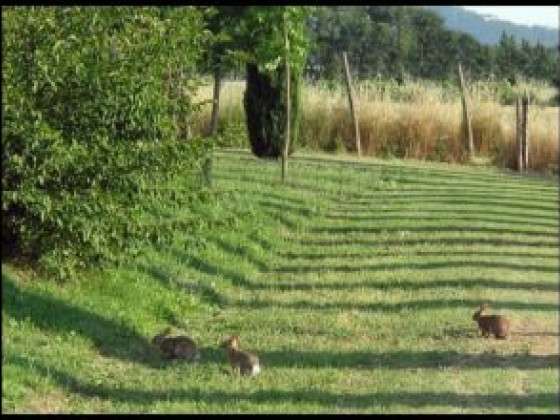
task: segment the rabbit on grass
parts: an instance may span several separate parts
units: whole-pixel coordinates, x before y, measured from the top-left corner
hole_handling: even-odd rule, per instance
[[[478,327],[481,331],[484,338],[488,338],[492,333],[496,339],[506,339],[509,333],[511,323],[509,318],[502,315],[485,315],[481,314],[489,307],[486,305],[481,305],[479,309],[473,314],[472,319],[478,323]]]
[[[199,359],[200,355],[196,344],[194,340],[186,335],[170,336],[171,328],[167,327],[161,333],[156,335],[152,340],[152,344],[159,348],[165,357],[170,358],[183,359],[189,361],[194,361]]]
[[[226,349],[231,364],[235,371],[244,375],[254,376],[261,372],[259,359],[256,355],[239,349],[238,338],[237,334],[233,334],[221,343],[221,347]]]

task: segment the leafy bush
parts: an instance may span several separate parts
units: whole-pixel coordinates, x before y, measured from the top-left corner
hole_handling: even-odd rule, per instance
[[[114,261],[143,241],[160,239],[165,231],[159,226],[146,226],[137,217],[139,207],[153,200],[169,199],[168,192],[156,188],[176,173],[198,163],[207,147],[200,141],[179,141],[179,137],[184,128],[182,123],[192,111],[188,93],[196,87],[193,75],[201,44],[205,42],[203,9],[191,7],[74,7],[9,7],[2,10],[3,27],[2,102],[3,117],[2,151],[2,242],[4,254],[29,258],[55,274],[68,278],[76,267],[95,261]]]

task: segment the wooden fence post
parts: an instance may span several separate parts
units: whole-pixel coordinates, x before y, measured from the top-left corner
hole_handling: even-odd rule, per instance
[[[217,134],[218,122],[219,108],[221,84],[221,68],[220,64],[217,64],[214,70],[214,84],[212,104],[211,119],[207,134],[207,137],[212,137]],[[212,157],[211,153],[203,162],[202,170],[205,183],[208,187],[212,187],[213,183],[212,170],[213,168]]]
[[[518,170],[520,173],[523,169],[524,160],[523,159],[522,134],[522,117],[521,102],[521,98],[518,96],[516,99],[516,144],[517,166]]]
[[[354,102],[354,95],[349,67],[346,51],[342,53],[342,54],[345,71],[345,77],[349,100],[351,113],[354,125],[355,137],[357,153],[360,158],[361,155],[361,141],[360,137],[359,124],[357,112]]]
[[[208,129],[208,136],[215,136],[217,133],[218,125],[219,107],[220,101],[221,79],[221,64],[216,64],[214,71],[214,85],[213,90],[212,109],[211,114],[210,125]]]
[[[288,24],[284,21],[284,30],[285,52],[286,80],[286,120],[285,137],[284,146],[282,154],[282,171],[281,173],[282,183],[285,183],[285,180],[287,171],[288,157],[290,144],[291,132],[291,97],[290,86],[291,82],[290,67],[289,44],[288,34],[286,25]]]
[[[528,160],[529,144],[529,120],[528,116],[529,106],[529,99],[527,94],[525,94],[522,99],[522,144],[523,166],[526,172],[529,168]]]
[[[467,97],[467,93],[463,75],[462,67],[460,61],[458,66],[460,86],[461,90],[461,96],[463,112],[463,126],[466,126],[468,139],[468,144],[469,156],[471,160],[474,156],[474,145],[470,114]]]

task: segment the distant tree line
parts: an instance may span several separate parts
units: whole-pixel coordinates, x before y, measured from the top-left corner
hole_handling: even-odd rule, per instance
[[[546,80],[558,84],[557,66],[558,48],[547,48],[540,44],[531,45],[527,40],[517,42],[514,37],[503,32],[498,44],[493,46],[483,45],[471,35],[446,29],[442,18],[433,12],[421,8],[405,6],[322,6],[315,8],[308,21],[312,45],[307,62],[306,75],[311,78],[334,79],[341,74],[341,52],[346,50],[351,60],[352,70],[359,78],[390,77],[402,80],[407,77],[437,80],[447,79],[456,72],[458,60],[462,62],[470,77],[476,79],[506,79],[515,84],[520,78]]]

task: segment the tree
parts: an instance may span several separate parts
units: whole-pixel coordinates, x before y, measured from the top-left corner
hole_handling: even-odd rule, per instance
[[[225,71],[234,65],[234,61],[230,59],[229,52],[234,51],[237,47],[237,42],[234,34],[234,30],[238,20],[242,15],[246,6],[215,6],[209,15],[207,21],[207,27],[213,37],[211,45],[205,52],[208,69],[213,74],[214,82],[214,91],[212,103],[211,121],[208,130],[208,134],[212,136],[216,135],[217,131],[219,104],[219,97],[222,77]]]
[[[189,93],[196,86],[195,65],[206,42],[203,11],[192,7],[73,7],[11,7],[2,9],[3,60],[2,65],[2,248],[27,257],[62,276],[68,275],[77,267],[93,261],[114,261],[146,239],[160,240],[169,230],[163,226],[146,226],[136,217],[139,203],[162,200],[167,193],[163,191],[146,191],[146,186],[155,184],[197,162],[204,150],[196,141],[178,141],[186,118],[192,111]]]
[[[204,52],[206,65],[212,74],[214,81],[211,116],[209,126],[206,135],[208,137],[215,137],[218,131],[218,122],[220,99],[221,84],[224,71],[231,67],[234,62],[229,59],[228,52],[236,49],[236,41],[234,35],[234,28],[236,21],[242,14],[244,10],[244,6],[218,6],[211,8],[207,18],[207,27],[212,35],[212,39],[211,46]],[[203,174],[207,185],[212,186],[212,157],[210,152],[203,164]]]
[[[288,41],[290,47],[291,111],[291,124],[293,128],[293,139],[297,139],[297,130],[299,119],[299,95],[301,78],[305,64],[307,47],[306,28],[307,9],[301,6],[285,7],[280,6],[264,7],[253,6],[247,8],[238,30],[242,34],[243,44],[240,56],[246,64],[247,76],[247,85],[244,97],[244,104],[246,115],[248,132],[252,151],[256,156],[266,158],[276,158],[282,155],[286,126],[286,111],[285,54],[284,25],[286,25]]]
[[[497,68],[499,72],[499,76],[508,80],[510,83],[515,84],[517,76],[517,70],[519,62],[519,56],[515,40],[513,35],[508,36],[506,32],[502,32],[498,46],[497,45],[496,62]]]

